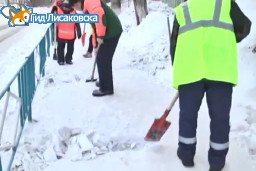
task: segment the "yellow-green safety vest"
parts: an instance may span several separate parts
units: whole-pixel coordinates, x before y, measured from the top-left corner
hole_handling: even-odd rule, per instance
[[[237,84],[238,78],[237,53],[237,48],[233,25],[230,15],[231,4],[231,0],[188,0],[187,2],[179,5],[176,9],[176,17],[180,27],[177,42],[173,67],[173,87],[177,89],[181,85],[192,83],[204,79],[216,81],[220,81]]]

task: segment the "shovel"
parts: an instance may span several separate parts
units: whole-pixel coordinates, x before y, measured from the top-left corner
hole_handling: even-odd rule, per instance
[[[85,46],[85,41],[86,35],[85,28],[86,24],[84,24],[84,28],[82,38],[81,36],[82,46]]]
[[[86,79],[86,82],[93,82],[97,81],[96,77],[95,79],[94,76],[96,65],[97,58],[95,55],[95,59],[94,63],[91,77],[88,79]]]
[[[85,80],[87,81],[84,82],[94,82],[98,80],[95,78],[94,79],[94,75],[96,67],[97,57],[97,52],[95,55],[95,59],[92,72],[91,78]],[[99,46],[101,45],[98,46],[96,51],[98,52]]]
[[[178,92],[177,92],[172,100],[170,105],[169,106],[164,112],[160,119],[155,119],[154,123],[153,123],[148,132],[145,138],[144,137],[145,141],[160,141],[161,138],[167,130],[171,124],[171,122],[167,121],[165,121],[178,98]]]

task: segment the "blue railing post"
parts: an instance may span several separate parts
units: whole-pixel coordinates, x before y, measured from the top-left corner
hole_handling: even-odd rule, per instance
[[[31,77],[30,75],[31,80],[32,78],[31,83],[32,87],[31,90],[32,88],[31,99],[33,99],[35,91],[36,86],[34,85],[36,84],[35,79],[35,63],[34,56],[34,52],[30,55],[29,59],[30,58],[31,65],[30,63],[31,67],[30,68]],[[32,103],[32,100],[31,101]]]
[[[52,24],[50,28],[51,32],[51,43],[52,47],[54,43],[54,36],[56,35],[53,34],[54,30],[54,24]]]
[[[21,81],[21,75],[19,72],[18,77],[18,90],[19,96],[21,99],[22,95]],[[21,104],[20,115],[20,121],[21,127],[23,124],[22,116],[23,114],[23,108]]]
[[[2,167],[1,156],[0,157],[0,171],[2,171]]]
[[[50,57],[50,44],[51,46],[50,41],[51,41],[50,38],[50,29],[48,29],[46,34],[47,42],[47,56]]]
[[[43,77],[45,74],[45,67],[44,69],[46,58],[46,53],[45,42],[45,38],[44,36],[39,45],[40,62],[40,73]]]
[[[30,107],[31,109],[29,102],[29,87],[30,89],[29,82],[29,70],[28,66],[29,68],[28,61],[25,65],[25,83],[24,81],[25,85],[25,89],[26,93],[25,91],[26,97],[25,95],[26,109],[26,114],[24,120],[25,118],[25,121],[28,116],[29,121],[33,121],[32,120],[30,112]]]
[[[22,106],[21,104],[20,119],[21,125],[23,128],[24,124],[24,119],[23,119],[25,114],[24,103],[24,94],[25,96],[23,85],[23,69],[24,71],[23,67],[18,76],[18,81],[19,97],[20,97],[22,101],[21,100]]]

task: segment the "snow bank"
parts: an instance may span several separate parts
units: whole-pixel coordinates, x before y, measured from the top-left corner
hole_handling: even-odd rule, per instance
[[[234,103],[231,118],[233,122],[232,131],[231,135],[237,142],[239,144],[246,149],[249,154],[254,158],[256,163],[256,103],[255,105],[256,97],[256,68],[255,70],[256,62],[256,53],[252,53],[253,49],[256,45],[256,25],[255,4],[255,0],[247,0],[245,1],[237,0],[238,4],[245,14],[252,22],[251,32],[250,32],[249,36],[245,39],[238,45],[239,49],[238,54],[239,52],[239,82],[238,86],[234,90]]]
[[[122,36],[121,40],[125,40],[124,46],[125,52],[121,52],[128,54],[129,60],[128,58],[125,62],[130,64],[131,67],[143,70],[154,76],[158,75],[156,81],[165,83],[163,85],[170,87],[172,82],[171,77],[171,62],[169,52],[170,47],[169,44],[169,37],[167,21],[167,17],[169,16],[170,25],[170,29],[172,29],[173,14],[173,10],[166,4],[159,2],[153,1],[149,1],[148,5],[149,11],[148,15],[142,22],[139,26],[130,26]],[[122,21],[130,21],[126,19],[132,16],[126,13],[122,13],[121,16]],[[123,18],[122,14],[127,15]]]

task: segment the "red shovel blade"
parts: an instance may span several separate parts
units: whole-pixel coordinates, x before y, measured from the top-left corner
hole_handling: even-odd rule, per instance
[[[86,32],[84,32],[81,38],[82,44],[84,47],[85,45]]]
[[[162,117],[159,119],[155,119],[155,120],[148,132],[145,138],[144,137],[145,141],[160,141],[160,140],[171,124],[171,122],[165,120],[166,118],[167,117]]]

